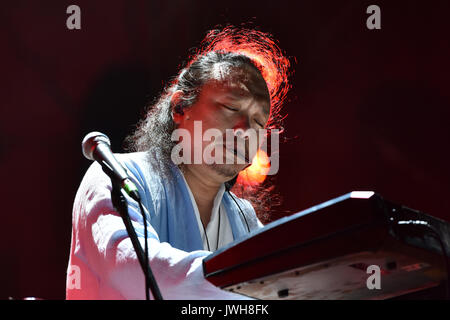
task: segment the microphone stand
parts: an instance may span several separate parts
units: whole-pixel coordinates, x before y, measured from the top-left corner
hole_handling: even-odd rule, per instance
[[[144,274],[146,282],[146,296],[148,299],[148,288],[149,286],[155,300],[163,300],[162,296],[151,269],[149,264],[148,257],[146,257],[138,238],[129,216],[128,211],[127,201],[124,195],[124,192],[121,187],[114,182],[114,179],[112,179],[112,185],[111,198],[114,206],[121,216],[138,258],[140,264]],[[142,212],[143,216],[146,213]]]

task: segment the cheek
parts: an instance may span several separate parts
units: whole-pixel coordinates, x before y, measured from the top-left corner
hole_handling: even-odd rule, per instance
[[[198,119],[202,121],[203,129],[204,130],[215,128],[223,132],[228,128],[233,128],[232,123],[232,118],[230,117],[220,110],[215,109],[217,110],[208,110],[210,111],[204,113],[203,115],[200,119]]]
[[[232,129],[239,125],[237,117],[233,114],[231,114],[224,109],[213,102],[209,102],[207,103],[199,103],[191,108],[187,114],[189,116],[189,120],[185,120],[185,128],[192,132],[194,127],[194,122],[197,121],[201,123],[202,133],[209,129],[217,129],[224,133],[226,129]],[[199,126],[198,122],[196,125]]]
[[[191,108],[188,113],[189,117],[189,121],[193,122],[196,121],[200,121],[205,125],[210,123],[213,122],[214,118],[215,118],[214,113],[213,106],[204,103],[200,104],[200,103]]]

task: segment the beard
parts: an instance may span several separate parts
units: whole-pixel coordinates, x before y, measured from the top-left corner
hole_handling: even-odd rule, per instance
[[[243,166],[242,165],[232,164],[218,164],[214,163],[207,166],[209,167],[209,168],[218,174],[227,178],[233,179],[241,170],[243,170]]]

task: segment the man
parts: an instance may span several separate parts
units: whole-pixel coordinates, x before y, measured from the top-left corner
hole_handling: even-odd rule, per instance
[[[147,229],[150,266],[165,299],[239,299],[244,297],[217,288],[203,278],[202,259],[212,252],[262,226],[249,201],[239,198],[230,191],[239,173],[249,165],[253,154],[245,137],[235,135],[231,144],[215,140],[207,142],[202,138],[207,131],[213,129],[225,135],[226,131],[238,132],[266,128],[278,115],[273,108],[275,98],[280,98],[280,83],[266,82],[265,77],[278,66],[270,61],[265,65],[251,57],[247,48],[252,47],[273,54],[278,52],[268,37],[259,31],[230,28],[208,34],[206,48],[195,56],[168,87],[129,140],[136,152],[116,155],[138,187],[149,225]],[[111,181],[98,164],[94,162],[87,172],[76,195],[73,212],[72,242],[67,281],[66,299],[141,299],[145,297],[144,276],[121,218],[111,203]],[[129,214],[143,248],[144,244],[143,220],[137,204],[132,198],[127,198]],[[218,161],[208,162],[202,157],[200,162],[195,161],[196,152],[214,146],[212,155]],[[182,131],[193,137],[190,141],[184,136],[179,143],[173,139],[174,133]],[[175,164],[173,160],[180,151],[184,162]],[[234,138],[243,140],[243,148],[238,148]],[[201,124],[200,137],[197,124]]]

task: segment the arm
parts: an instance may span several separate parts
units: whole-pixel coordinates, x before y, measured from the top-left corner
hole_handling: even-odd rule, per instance
[[[99,165],[93,164],[82,183],[76,199],[74,208],[80,208],[74,214],[80,223],[73,224],[79,227],[77,232],[84,257],[82,257],[99,279],[99,283],[107,286],[116,291],[125,299],[145,299],[145,285],[144,276],[130,239],[120,216],[113,207],[111,201],[111,184],[109,178],[101,170]],[[151,267],[164,299],[241,299],[245,297],[221,290],[204,279],[202,265],[202,259],[211,252],[201,250],[190,252],[183,251],[172,247],[169,243],[160,242],[158,235],[154,228],[149,224],[147,225],[148,235],[149,259]],[[136,202],[127,197],[129,214],[142,246],[144,248],[144,238],[143,221]]]

